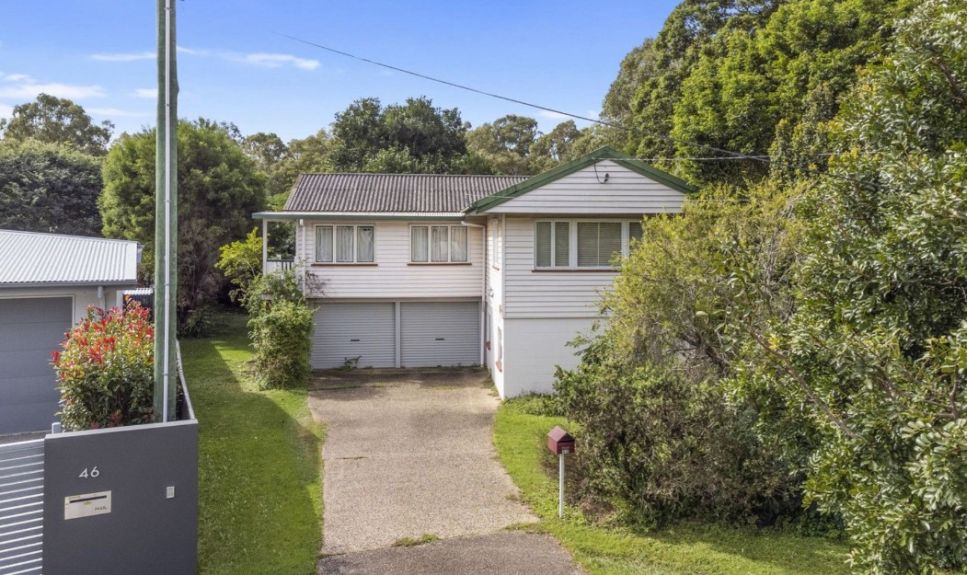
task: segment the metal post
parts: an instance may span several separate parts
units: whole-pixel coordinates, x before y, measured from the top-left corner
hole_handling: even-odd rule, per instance
[[[559,456],[559,518],[564,518],[564,496],[565,474],[565,456],[563,452]]]
[[[174,412],[176,389],[173,346],[177,324],[171,321],[177,305],[177,141],[177,86],[175,57],[175,9],[173,0],[158,0],[158,76],[159,80],[157,137],[156,142],[156,175],[155,266],[154,281],[155,285],[154,316],[155,331],[154,402],[155,419],[166,422]]]

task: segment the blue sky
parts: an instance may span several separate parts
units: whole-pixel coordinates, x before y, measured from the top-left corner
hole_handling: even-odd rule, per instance
[[[441,78],[582,115],[595,115],[624,55],[646,37],[655,35],[676,1],[458,1],[356,2],[273,0],[181,0],[177,2],[181,117],[203,117],[236,123],[244,134],[271,130],[286,139],[303,137],[331,124],[334,114],[359,97],[378,96],[384,104],[426,94],[438,106],[460,108],[463,118],[475,126],[512,112],[536,117],[545,131],[561,120],[548,113],[458,90],[334,55],[280,36],[287,34]],[[4,1],[0,39],[0,116],[8,116],[12,107],[45,91],[80,102],[97,119],[110,119],[121,133],[153,124],[155,95],[155,2],[151,0],[47,0],[43,2]]]

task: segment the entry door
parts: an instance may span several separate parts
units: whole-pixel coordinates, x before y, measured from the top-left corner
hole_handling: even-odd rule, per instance
[[[401,307],[401,362],[403,367],[466,366],[480,364],[480,313],[479,302],[402,302]]]
[[[51,354],[58,349],[72,323],[72,298],[26,298],[8,299],[0,298],[0,434],[49,430],[58,409],[59,392],[56,388],[55,374],[51,364]]]
[[[357,367],[395,367],[395,312],[394,303],[331,303],[321,304],[315,316],[311,363],[312,367],[317,369],[338,368],[348,364]]]

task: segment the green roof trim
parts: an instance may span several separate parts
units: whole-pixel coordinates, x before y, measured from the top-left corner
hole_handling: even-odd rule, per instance
[[[642,161],[631,158],[611,148],[606,146],[535,176],[521,183],[510,186],[475,202],[467,209],[465,213],[481,213],[506,202],[594,164],[602,160],[610,160],[632,171],[683,193],[693,193],[697,189],[683,180],[656,168]]]

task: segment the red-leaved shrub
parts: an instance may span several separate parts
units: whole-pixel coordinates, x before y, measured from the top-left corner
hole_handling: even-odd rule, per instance
[[[153,414],[153,328],[148,319],[148,311],[134,301],[124,309],[116,308],[106,311],[92,306],[88,308],[87,317],[71,329],[62,345],[62,351],[54,352],[52,362],[57,375],[61,397],[61,421],[66,430],[81,430],[137,424],[151,422]]]

